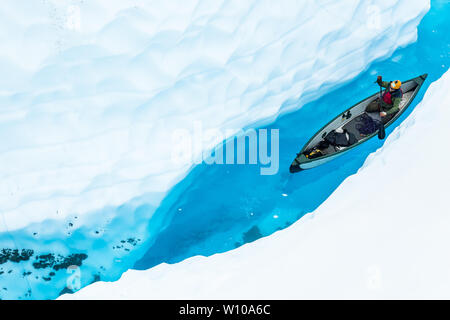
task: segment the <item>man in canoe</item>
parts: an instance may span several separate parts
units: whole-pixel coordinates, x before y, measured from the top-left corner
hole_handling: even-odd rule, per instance
[[[403,96],[403,93],[401,87],[401,81],[397,80],[390,82],[382,81],[382,76],[377,76],[377,82],[381,88],[382,87],[388,89],[382,94],[381,101],[381,110],[379,102],[380,103],[379,99],[372,101],[366,108],[365,112],[380,112],[380,116],[385,124],[387,122],[399,111],[399,106]]]

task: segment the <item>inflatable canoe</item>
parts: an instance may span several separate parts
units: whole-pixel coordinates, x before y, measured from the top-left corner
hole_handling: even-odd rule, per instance
[[[378,130],[370,134],[362,135],[358,126],[362,121],[364,117],[371,117],[376,122],[381,124],[381,118],[378,111],[369,113],[365,112],[366,107],[380,96],[380,93],[375,93],[346,110],[331,121],[315,134],[305,145],[297,155],[290,167],[290,172],[293,173],[316,167],[332,160],[354,148],[377,135]],[[386,128],[391,125],[409,106],[416,96],[427,76],[426,74],[420,76],[402,83],[403,98],[399,106],[400,110],[387,122],[383,125]],[[328,139],[329,134],[337,131],[346,133],[347,137],[351,136],[353,140],[352,144],[346,147],[330,145],[323,144],[324,139]]]

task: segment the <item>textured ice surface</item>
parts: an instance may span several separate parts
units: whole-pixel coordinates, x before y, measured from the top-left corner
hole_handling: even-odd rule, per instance
[[[307,215],[290,227],[275,234],[229,252],[208,257],[194,257],[174,265],[163,264],[147,271],[128,271],[115,283],[99,282],[65,298],[92,299],[104,298],[113,299],[284,299],[314,298],[323,299],[405,299],[448,299],[450,295],[450,260],[445,253],[450,239],[448,228],[450,221],[447,208],[450,172],[447,168],[449,153],[442,145],[449,135],[448,122],[450,115],[450,70],[430,86],[423,100],[406,121],[393,131],[382,148],[370,156],[357,174],[350,177],[313,213]],[[440,154],[426,152],[426,150],[438,150]]]
[[[36,256],[51,251],[63,260],[72,254],[92,253],[83,262],[83,285],[95,280],[94,273],[98,268],[108,270],[107,275],[113,279],[129,267],[140,254],[137,243],[158,232],[164,217],[152,217],[153,212],[169,189],[186,174],[191,166],[190,162],[171,163],[172,133],[179,128],[190,128],[194,120],[202,121],[203,128],[240,128],[263,121],[271,121],[277,114],[297,108],[357,75],[373,61],[390,55],[397,48],[416,40],[416,26],[429,7],[429,1],[244,1],[139,1],[135,0],[97,1],[8,1],[0,7],[0,106],[0,213],[0,239],[2,247],[34,250]],[[13,271],[9,278],[15,286],[1,296],[17,297],[29,287],[34,287],[33,297],[50,297],[40,279],[48,276],[48,270],[33,270],[33,277],[24,282],[23,272],[30,272],[24,262],[18,267],[8,260],[2,267],[6,272]],[[67,279],[57,273],[51,285],[57,287]],[[15,232],[14,242],[6,231]]]
[[[10,230],[49,218],[60,219],[76,213],[80,215],[110,206],[118,206],[137,196],[148,194],[147,200],[156,206],[163,195],[190,167],[190,163],[173,164],[170,160],[173,130],[189,127],[192,120],[202,120],[204,128],[240,128],[260,120],[272,118],[281,111],[300,107],[304,102],[323,93],[326,88],[352,78],[375,59],[389,55],[396,48],[416,40],[416,26],[430,5],[428,1],[236,1],[117,1],[8,1],[0,8],[2,40],[0,44],[1,83],[0,150],[0,209]]]

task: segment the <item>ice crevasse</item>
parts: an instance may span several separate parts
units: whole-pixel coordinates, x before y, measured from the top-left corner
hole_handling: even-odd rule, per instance
[[[450,295],[450,260],[445,253],[450,239],[448,228],[450,221],[447,208],[449,171],[447,167],[448,152],[441,144],[449,136],[448,123],[450,99],[450,71],[448,71],[428,88],[424,98],[408,118],[387,139],[383,147],[371,154],[357,174],[347,178],[331,196],[315,211],[307,215],[288,228],[234,250],[209,257],[193,257],[177,264],[162,264],[152,269],[143,271],[127,271],[117,283],[99,282],[85,288],[71,296],[66,295],[61,298],[88,299],[104,298],[109,299],[283,299],[400,299],[448,299]],[[370,180],[370,190],[383,190],[383,198],[377,197],[366,188]],[[423,150],[441,150],[440,156],[431,155]]]
[[[116,207],[137,199],[155,209],[168,190],[192,168],[191,161],[171,163],[172,132],[180,128],[190,128],[192,122],[201,121],[204,128],[239,128],[274,119],[278,114],[298,108],[332,88],[354,77],[374,60],[388,56],[397,48],[415,41],[419,22],[431,5],[426,0],[370,1],[347,0],[343,1],[159,1],[118,0],[114,1],[8,1],[0,9],[0,86],[0,182],[0,231],[15,230],[50,219],[61,219],[76,215],[83,224],[107,222],[103,209]],[[207,149],[221,141],[212,141],[203,147]],[[136,222],[127,220],[124,228]],[[42,228],[42,233],[55,231]]]

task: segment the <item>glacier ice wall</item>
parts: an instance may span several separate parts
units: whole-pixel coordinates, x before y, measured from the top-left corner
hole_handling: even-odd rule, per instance
[[[262,121],[269,121],[282,112],[292,110],[356,75],[372,61],[389,55],[397,48],[416,40],[416,27],[430,5],[427,0],[339,1],[286,0],[280,1],[140,1],[136,0],[94,1],[8,1],[0,9],[0,85],[0,141],[0,210],[4,218],[0,231],[17,229],[48,219],[62,219],[70,215],[81,215],[120,205],[138,196],[146,195],[146,202],[156,207],[166,191],[190,169],[192,162],[171,163],[172,133],[179,128],[189,128],[192,121],[201,121],[204,128],[239,128]]]

